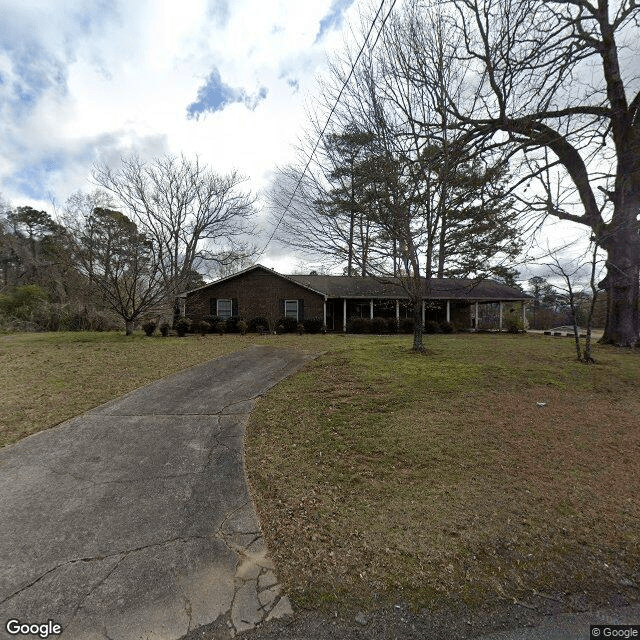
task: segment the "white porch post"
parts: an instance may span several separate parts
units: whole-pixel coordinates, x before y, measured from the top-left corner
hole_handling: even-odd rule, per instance
[[[526,302],[524,301],[522,301],[522,318],[523,328],[526,329]]]
[[[503,305],[502,301],[499,301],[499,330],[501,333],[503,326]]]
[[[372,299],[370,299],[370,319],[373,319],[374,315],[374,300]]]
[[[346,297],[343,301],[343,332],[347,332],[347,300]]]
[[[399,300],[396,299],[396,320],[399,324],[400,314],[400,309]]]
[[[446,305],[446,322],[449,323],[450,323],[451,314],[450,313],[450,302],[451,301],[447,300]]]
[[[422,306],[422,324],[423,328],[425,327],[426,319],[426,303],[423,299]]]
[[[323,324],[326,328],[327,320],[327,302],[326,297],[323,302]]]
[[[475,303],[475,329],[478,330],[479,328],[479,308],[477,300]]]

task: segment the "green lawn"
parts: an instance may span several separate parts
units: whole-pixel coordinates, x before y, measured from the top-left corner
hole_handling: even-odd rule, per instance
[[[269,546],[287,590],[298,605],[319,606],[327,602],[363,607],[385,600],[435,606],[462,600],[474,605],[494,599],[525,600],[533,591],[551,594],[585,592],[592,597],[612,592],[631,581],[640,584],[640,475],[637,471],[640,448],[640,353],[595,346],[596,366],[576,363],[572,340],[528,335],[426,335],[427,355],[410,353],[411,337],[309,336],[190,336],[184,339],[87,333],[11,334],[0,338],[0,443],[6,444],[53,425],[160,377],[254,343],[293,346],[323,354],[298,374],[279,384],[257,405],[247,432],[247,472]]]
[[[474,605],[494,598],[525,599],[533,593],[587,592],[593,598],[620,588],[620,580],[640,581],[640,475],[637,471],[640,454],[640,354],[597,347],[595,367],[576,363],[572,340],[532,336],[488,335],[427,336],[428,355],[410,354],[407,338],[360,339],[347,349],[325,354],[302,373],[283,382],[261,402],[250,423],[247,442],[249,475],[268,542],[286,587],[297,603],[308,607],[336,601],[362,607],[373,605],[372,592],[378,600],[408,600],[419,606],[440,605],[461,600]]]
[[[246,346],[254,342],[264,343],[275,340],[280,344],[300,344],[300,336],[271,336],[264,338],[234,335],[220,337],[216,335],[163,338],[159,336],[146,337],[142,333],[127,337],[120,333],[62,332],[56,333],[13,334],[0,336],[0,446],[54,425],[152,381]],[[322,337],[304,336],[304,348],[317,342]]]

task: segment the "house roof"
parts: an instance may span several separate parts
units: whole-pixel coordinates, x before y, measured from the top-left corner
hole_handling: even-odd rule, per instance
[[[298,282],[291,276],[280,273],[261,264],[256,264],[248,268],[240,271],[197,288],[182,293],[177,297],[185,297],[190,294],[239,277],[251,271],[259,269],[303,287],[321,296],[325,296],[325,294],[321,291],[313,289],[311,286]]]
[[[253,270],[260,269],[298,285],[326,298],[399,299],[407,297],[397,278],[391,277],[311,275],[281,274],[260,264],[257,264],[244,270],[198,288],[183,293],[180,297],[185,297],[189,294],[241,276]],[[470,300],[471,301],[527,300],[531,297],[516,288],[491,280],[453,279],[424,279],[425,288],[424,297],[428,299]]]
[[[407,296],[396,278],[392,277],[385,278],[366,276],[289,275],[288,278],[302,285],[324,293],[327,297],[336,298],[403,298]],[[491,280],[453,279],[424,279],[424,297],[430,299],[448,299],[497,301],[502,300],[528,300],[530,296],[513,287]]]

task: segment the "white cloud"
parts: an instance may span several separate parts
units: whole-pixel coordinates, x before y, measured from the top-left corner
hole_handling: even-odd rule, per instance
[[[83,0],[4,0],[0,36],[0,192],[15,204],[30,204],[50,209],[49,197],[61,202],[73,191],[93,188],[88,179],[94,161],[117,163],[122,155],[135,151],[145,158],[166,152],[196,155],[220,172],[236,168],[249,177],[254,191],[264,188],[276,165],[285,163],[305,121],[304,100],[314,88],[313,78],[325,63],[325,51],[338,42],[340,19],[350,2],[326,0],[308,3],[297,0],[159,0],[87,2]],[[221,85],[230,89],[224,109],[214,112],[203,110],[198,119],[188,119],[187,108],[198,100],[198,93],[215,71],[219,73]]]

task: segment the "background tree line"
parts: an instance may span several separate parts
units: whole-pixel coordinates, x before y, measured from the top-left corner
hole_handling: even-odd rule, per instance
[[[25,206],[13,208],[4,202],[0,210],[0,321],[7,327],[49,329],[111,329],[123,324],[128,335],[145,316],[172,318],[177,293],[205,284],[201,273],[229,269],[235,262],[245,260],[254,250],[245,240],[251,228],[255,200],[243,187],[243,178],[233,173],[221,177],[196,160],[165,156],[147,163],[133,156],[124,159],[117,169],[102,165],[94,167],[93,177],[98,188],[91,193],[77,192],[70,197],[54,215]]]

